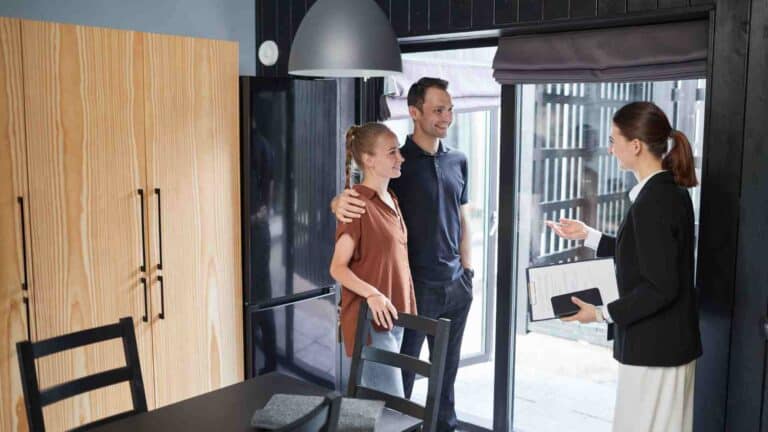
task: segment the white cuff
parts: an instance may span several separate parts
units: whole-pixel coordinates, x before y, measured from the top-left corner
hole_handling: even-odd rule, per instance
[[[586,227],[587,231],[587,237],[583,245],[589,248],[595,250],[597,249],[602,236],[601,232],[590,227]]]
[[[605,322],[609,323],[613,323],[613,321],[610,315],[607,305],[603,306],[598,307],[603,318]]]

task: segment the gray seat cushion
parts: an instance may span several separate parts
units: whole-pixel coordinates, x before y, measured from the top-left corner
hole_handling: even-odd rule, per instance
[[[274,394],[263,408],[255,411],[251,420],[251,426],[261,429],[272,430],[277,430],[285,427],[307,415],[323,403],[324,398],[320,396],[312,396],[285,394]],[[384,410],[384,401],[347,398],[342,397],[337,430],[341,432],[373,432],[379,430],[378,422]],[[328,415],[327,408],[314,418],[309,430],[317,430],[319,421],[319,426],[323,425]],[[398,425],[404,421],[400,418],[396,418]],[[386,424],[392,424],[389,420]]]
[[[388,408],[385,408],[376,423],[375,432],[399,432],[419,430],[423,420],[418,419]]]
[[[383,401],[348,398],[342,398],[341,407],[339,415],[338,432],[374,432],[377,421],[381,414],[385,404]]]
[[[290,424],[300,419],[322,404],[325,398],[321,396],[312,396],[285,394],[274,394],[263,408],[255,411],[251,420],[251,426],[263,429],[275,430]]]

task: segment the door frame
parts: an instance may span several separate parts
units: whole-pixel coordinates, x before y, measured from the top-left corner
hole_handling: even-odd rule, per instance
[[[731,64],[744,60],[745,54],[733,49],[745,40],[740,31],[742,15],[730,10],[718,15],[715,4],[606,17],[578,19],[549,23],[518,24],[494,30],[462,34],[400,38],[402,52],[440,50],[495,45],[501,35],[536,34],[708,19],[710,24],[707,69],[707,85],[702,176],[701,209],[696,281],[700,301],[702,338],[706,355],[698,360],[694,414],[695,430],[722,431],[726,426],[726,406],[729,402],[728,385],[734,378],[729,375],[730,349],[724,350],[718,347],[730,347],[733,313],[739,214],[739,193],[741,186],[744,110],[743,99],[745,82]],[[499,200],[497,293],[496,300],[496,329],[510,329],[495,333],[494,430],[510,430],[513,424],[514,356],[516,309],[515,280],[516,233],[515,226],[517,208],[516,169],[517,92],[513,86],[502,86],[502,120],[500,136],[500,164],[509,169],[500,169],[499,196],[509,198]],[[717,75],[713,73],[715,63],[725,71]],[[722,142],[734,144],[726,146],[713,145]],[[748,2],[733,9],[748,7]]]

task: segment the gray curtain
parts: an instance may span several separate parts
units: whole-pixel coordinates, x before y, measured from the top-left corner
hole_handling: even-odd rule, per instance
[[[487,65],[480,65],[453,63],[437,60],[430,62],[403,59],[403,72],[386,78],[385,93],[381,100],[381,106],[382,120],[393,120],[410,118],[407,105],[407,94],[411,85],[423,77],[433,77],[445,79],[449,82],[448,91],[452,98],[454,112],[465,112],[498,107],[500,103],[500,93],[501,87],[493,80],[493,70]]]
[[[500,39],[499,48],[493,61],[494,77],[500,84],[618,81],[666,80],[705,77],[709,26],[707,20],[650,25],[506,37]]]

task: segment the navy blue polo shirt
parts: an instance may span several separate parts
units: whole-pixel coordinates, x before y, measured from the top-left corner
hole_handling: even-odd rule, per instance
[[[461,152],[446,147],[440,142],[436,154],[432,155],[422,150],[409,136],[400,150],[404,159],[401,170],[401,177],[390,180],[390,186],[397,196],[408,231],[409,261],[413,279],[418,282],[445,282],[454,280],[462,275],[460,255],[461,225],[460,206],[468,202],[468,169],[466,156]]]

